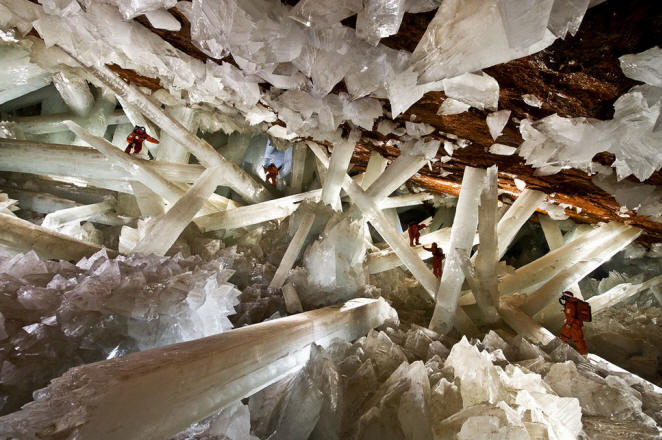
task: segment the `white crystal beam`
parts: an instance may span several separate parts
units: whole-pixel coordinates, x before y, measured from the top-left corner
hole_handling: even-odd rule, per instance
[[[115,208],[116,200],[110,198],[102,202],[94,204],[78,206],[59,210],[46,215],[42,223],[43,227],[53,230],[70,223],[85,221],[99,215],[107,213]]]
[[[536,343],[543,344],[547,344],[556,338],[553,334],[539,323],[523,312],[510,302],[511,298],[502,298],[500,302],[499,313],[503,320],[515,331],[522,336]]]
[[[143,165],[140,161],[121,151],[104,139],[100,137],[94,136],[78,125],[70,121],[66,124],[75,134],[105,155],[113,162],[124,169],[125,173],[133,177],[133,180],[138,180],[153,191],[161,196],[171,203],[175,203],[184,193],[180,188],[167,180],[155,171]]]
[[[604,242],[611,240],[614,236],[623,231],[626,226],[616,222],[603,225],[585,234],[582,239],[570,242],[556,249],[526,265],[519,268],[514,272],[506,275],[500,280],[499,289],[501,295],[508,295],[518,292],[526,292],[553,277],[563,270],[572,267],[579,261],[588,257],[595,248]]]
[[[543,230],[546,240],[551,251],[563,246],[565,242],[561,231],[556,221],[555,221],[548,216],[543,214],[538,214],[537,218]],[[579,286],[577,282],[568,289],[577,297],[583,299]]]
[[[345,175],[351,159],[356,141],[356,133],[350,134],[349,139],[338,142],[334,146],[328,170],[321,197],[322,202],[331,206],[338,212],[340,209],[340,192]]]
[[[281,288],[285,281],[290,270],[297,259],[315,219],[314,213],[306,213],[302,219],[300,224],[295,234],[289,244],[283,256],[280,264],[274,276],[269,285],[269,288]]]
[[[439,283],[436,278],[425,264],[409,246],[405,240],[377,206],[373,198],[369,196],[350,177],[345,174],[343,188],[354,203],[396,254],[413,275],[433,297]],[[308,142],[308,145],[324,167],[329,167],[329,160],[322,147],[314,142]]]
[[[487,322],[494,322],[498,320],[498,316],[495,306],[499,300],[496,268],[499,259],[498,254],[497,216],[498,200],[498,179],[496,165],[487,169],[485,183],[480,200],[478,229],[480,244],[476,252],[475,265],[475,271],[478,282],[478,290],[472,289],[478,305],[482,312]]]
[[[162,133],[159,145],[156,159],[161,161],[177,163],[189,163],[190,152],[168,133]],[[167,109],[168,115],[181,124],[192,133],[196,133],[198,129],[198,122],[193,109],[185,106],[179,106]]]
[[[378,207],[383,210],[388,209],[408,206],[419,205],[428,200],[432,200],[434,197],[432,193],[420,192],[422,193],[417,193],[388,197],[382,199],[377,202]]]
[[[465,167],[463,179],[453,224],[451,230],[450,243],[443,270],[440,284],[437,292],[435,309],[429,327],[433,330],[445,334],[451,330],[453,326],[458,304],[457,304],[464,278],[456,253],[456,249],[463,249],[468,253],[471,249],[476,231],[478,219],[478,205],[486,174],[486,170],[469,167]]]
[[[132,181],[130,183],[140,211],[143,217],[156,217],[163,214],[165,212],[163,199],[143,184],[137,181]]]
[[[180,235],[216,189],[222,179],[222,170],[218,167],[206,169],[198,179],[178,201],[164,214],[151,220],[146,227],[144,234],[133,249],[134,253],[165,255]]]
[[[88,116],[94,104],[94,98],[90,90],[88,83],[83,79],[64,71],[53,74],[53,82],[63,100],[75,115],[82,117]]]
[[[570,267],[560,272],[537,290],[528,296],[526,302],[520,307],[522,311],[532,316],[557,299],[563,291],[586,276],[638,237],[643,232],[639,229],[631,226],[621,225],[623,227],[620,233],[612,236],[610,240],[601,242],[599,246],[595,247],[590,254]]]
[[[37,436],[47,438],[61,437],[118,440],[157,440],[168,438],[225,406],[253,394],[274,382],[300,369],[308,360],[312,343],[327,347],[333,339],[352,341],[366,334],[371,329],[398,315],[382,298],[377,300],[360,298],[338,306],[324,308],[233,330],[205,338],[162,347],[73,368],[52,382],[49,387],[35,394],[38,400],[7,416],[0,418],[0,437],[33,438]]]
[[[302,190],[307,154],[307,146],[303,143],[295,143],[293,146],[291,179],[289,189],[288,191],[290,195],[300,193]]]
[[[499,249],[498,258],[501,259],[506,252],[516,235],[524,224],[541,204],[545,197],[544,193],[537,191],[526,189],[509,208],[499,222],[497,229],[497,234],[499,238]]]
[[[84,257],[88,257],[99,251],[101,248],[93,244],[81,241],[50,230],[10,215],[0,214],[0,246],[4,246],[18,252],[26,252],[33,250],[43,259],[57,259],[77,261]],[[115,256],[116,252],[108,250],[109,255]]]
[[[372,197],[376,202],[388,196],[415,174],[416,174],[427,161],[424,156],[409,156],[402,154],[396,158],[374,182],[367,191],[368,196]]]
[[[83,206],[82,204],[47,193],[24,190],[19,190],[12,188],[0,188],[0,191],[8,193],[12,197],[18,200],[21,209],[28,209],[37,213],[48,214],[61,210]],[[89,218],[89,221],[105,225],[118,226],[135,223],[135,218],[123,217],[111,212],[95,215]]]
[[[627,283],[620,284],[599,295],[595,295],[587,300],[591,305],[593,317],[594,316],[623,301],[647,289],[652,289],[662,285],[662,275],[658,275],[642,283],[635,284]]]
[[[259,183],[245,171],[235,164],[227,160],[205,141],[197,137],[135,87],[123,81],[120,77],[105,66],[85,66],[89,73],[93,75],[120,97],[130,104],[138,108],[140,112],[161,128],[162,132],[167,133],[188,150],[206,167],[222,167],[227,186],[229,186],[243,198],[258,203],[272,198],[271,194]],[[84,65],[81,61],[77,60],[80,64]]]
[[[111,161],[104,155],[94,149],[76,146],[43,143],[10,139],[0,139],[0,171],[6,171],[47,175],[53,175],[96,180],[119,180],[130,181],[136,178],[127,175],[123,168]],[[144,167],[148,168],[173,182],[194,182],[204,170],[203,166],[197,165],[174,164],[162,162],[135,159]]]
[[[362,178],[361,186],[364,190],[368,190],[370,187],[384,171],[388,164],[388,160],[382,156],[376,151],[372,151]]]
[[[16,122],[23,133],[32,135],[56,133],[69,130],[64,121],[72,120],[84,126],[88,120],[87,118],[79,117],[74,114],[68,113],[56,114],[40,116],[27,116],[14,118],[11,122]],[[129,122],[125,114],[121,111],[114,111],[108,115],[106,122],[110,125],[124,124]]]
[[[298,194],[251,205],[244,206],[213,214],[202,216],[196,219],[196,224],[205,232],[223,229],[231,229],[244,227],[289,216],[298,208],[300,202],[306,200],[319,201],[322,193],[322,189],[318,189]]]

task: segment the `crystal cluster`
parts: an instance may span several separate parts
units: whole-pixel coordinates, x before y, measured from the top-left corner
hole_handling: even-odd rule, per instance
[[[15,410],[29,399],[33,390],[46,385],[49,379],[76,365],[119,356],[135,351],[215,334],[233,328],[228,316],[234,314],[240,292],[228,280],[235,272],[227,268],[232,264],[232,252],[229,248],[225,254],[205,262],[199,257],[164,257],[136,255],[111,259],[102,251],[75,264],[40,260],[34,252],[0,258],[0,282],[2,286],[0,322],[1,371],[0,398],[3,414]]]
[[[523,438],[573,439],[585,434],[586,426],[592,435],[607,436],[617,433],[621,426],[636,426],[643,434],[641,438],[656,438],[662,402],[659,389],[629,373],[615,373],[587,363],[583,358],[557,341],[547,346],[537,346],[519,337],[505,339],[491,331],[480,341],[463,339],[456,343],[429,330],[413,325],[409,328],[388,324],[353,343],[335,343],[326,350],[314,348],[305,369],[270,386],[248,399],[253,433],[260,438],[293,438],[430,439]]]

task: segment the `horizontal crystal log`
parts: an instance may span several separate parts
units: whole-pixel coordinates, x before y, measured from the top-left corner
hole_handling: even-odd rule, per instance
[[[20,208],[43,214],[48,214],[59,210],[83,206],[82,204],[47,193],[37,192],[25,190],[19,190],[12,188],[4,188],[0,187],[0,191],[8,194],[9,196],[18,200]],[[135,223],[135,218],[121,216],[111,212],[100,214],[96,214],[88,219],[92,222],[106,225],[117,226]]]
[[[55,133],[69,130],[64,121],[72,120],[82,125],[87,121],[87,118],[83,118],[70,113],[64,114],[58,114],[39,116],[28,116],[15,118],[12,121],[17,123],[18,127],[26,134],[31,134],[33,135]],[[125,114],[121,110],[112,112],[107,119],[107,125],[127,124],[129,121]]]
[[[327,347],[334,338],[352,341],[397,315],[385,300],[361,299],[350,300],[342,306],[329,307],[245,327],[205,338],[144,351],[71,369],[35,395],[37,399],[13,414],[0,418],[0,436],[55,438],[134,439],[148,440],[168,438],[225,406],[253,394],[274,382],[300,369],[308,359],[312,342]]]
[[[77,261],[84,257],[88,257],[102,249],[95,245],[72,238],[10,215],[0,214],[0,245],[18,252],[26,252],[33,250],[41,257],[47,259],[57,259]],[[114,255],[115,251],[108,251],[109,255]]]
[[[136,179],[127,175],[123,168],[106,158],[102,153],[90,148],[75,146],[43,143],[10,139],[0,139],[0,171],[20,172],[34,174],[63,176],[97,180],[123,180],[128,181]],[[175,182],[194,182],[205,169],[200,165],[176,164],[136,159],[140,164],[158,173],[168,180]]]

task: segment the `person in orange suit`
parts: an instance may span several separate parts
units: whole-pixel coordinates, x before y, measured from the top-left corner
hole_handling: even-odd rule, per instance
[[[142,145],[145,140],[152,143],[158,144],[160,142],[158,140],[147,135],[145,128],[140,126],[135,126],[132,132],[128,135],[127,139],[128,145],[125,150],[125,152],[131,154],[132,148],[134,154],[138,154],[142,149]]]
[[[432,261],[433,267],[433,273],[436,277],[440,277],[442,273],[442,263],[444,255],[442,248],[438,247],[437,243],[433,242],[430,248],[423,246],[423,249],[432,253],[433,263]]]
[[[565,290],[559,300],[560,304],[564,306],[565,323],[562,327],[560,331],[561,340],[566,343],[572,342],[579,353],[585,356],[589,353],[583,334],[583,322],[590,322],[592,318],[591,313],[590,304],[577,298],[575,298],[571,292]]]
[[[420,230],[427,226],[423,224],[419,224],[416,222],[410,222],[408,226],[408,231],[410,242],[410,246],[414,246],[414,241],[416,245],[420,245],[419,238],[420,240]]]
[[[278,175],[279,171],[282,167],[276,167],[274,163],[270,163],[267,167],[263,167],[264,170],[266,174],[265,181],[267,182],[271,181],[271,185],[276,186],[276,179]]]

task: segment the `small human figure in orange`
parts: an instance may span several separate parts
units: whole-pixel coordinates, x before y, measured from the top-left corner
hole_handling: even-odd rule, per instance
[[[566,343],[572,342],[578,352],[584,356],[588,354],[588,350],[583,333],[583,322],[589,322],[592,320],[590,303],[574,297],[571,292],[565,291],[559,299],[559,303],[564,306],[565,323],[562,327],[560,332],[561,340]]]
[[[439,278],[442,273],[442,263],[444,255],[442,248],[438,247],[437,243],[433,242],[430,248],[423,246],[423,249],[432,253],[433,274]]]
[[[420,245],[419,238],[420,240],[420,230],[426,227],[426,225],[411,221],[408,226],[408,231],[410,243],[410,246],[414,246],[414,241],[416,245]]]
[[[145,140],[149,142],[158,144],[160,142],[158,140],[147,135],[145,128],[140,126],[135,126],[132,132],[128,135],[127,139],[128,145],[125,150],[125,152],[131,154],[132,148],[134,154],[138,154],[142,149],[142,145]]]
[[[279,171],[282,167],[276,167],[274,163],[270,163],[267,167],[263,167],[264,170],[266,174],[265,179],[266,182],[272,181],[270,183],[274,186],[276,186],[276,179],[278,175]]]

